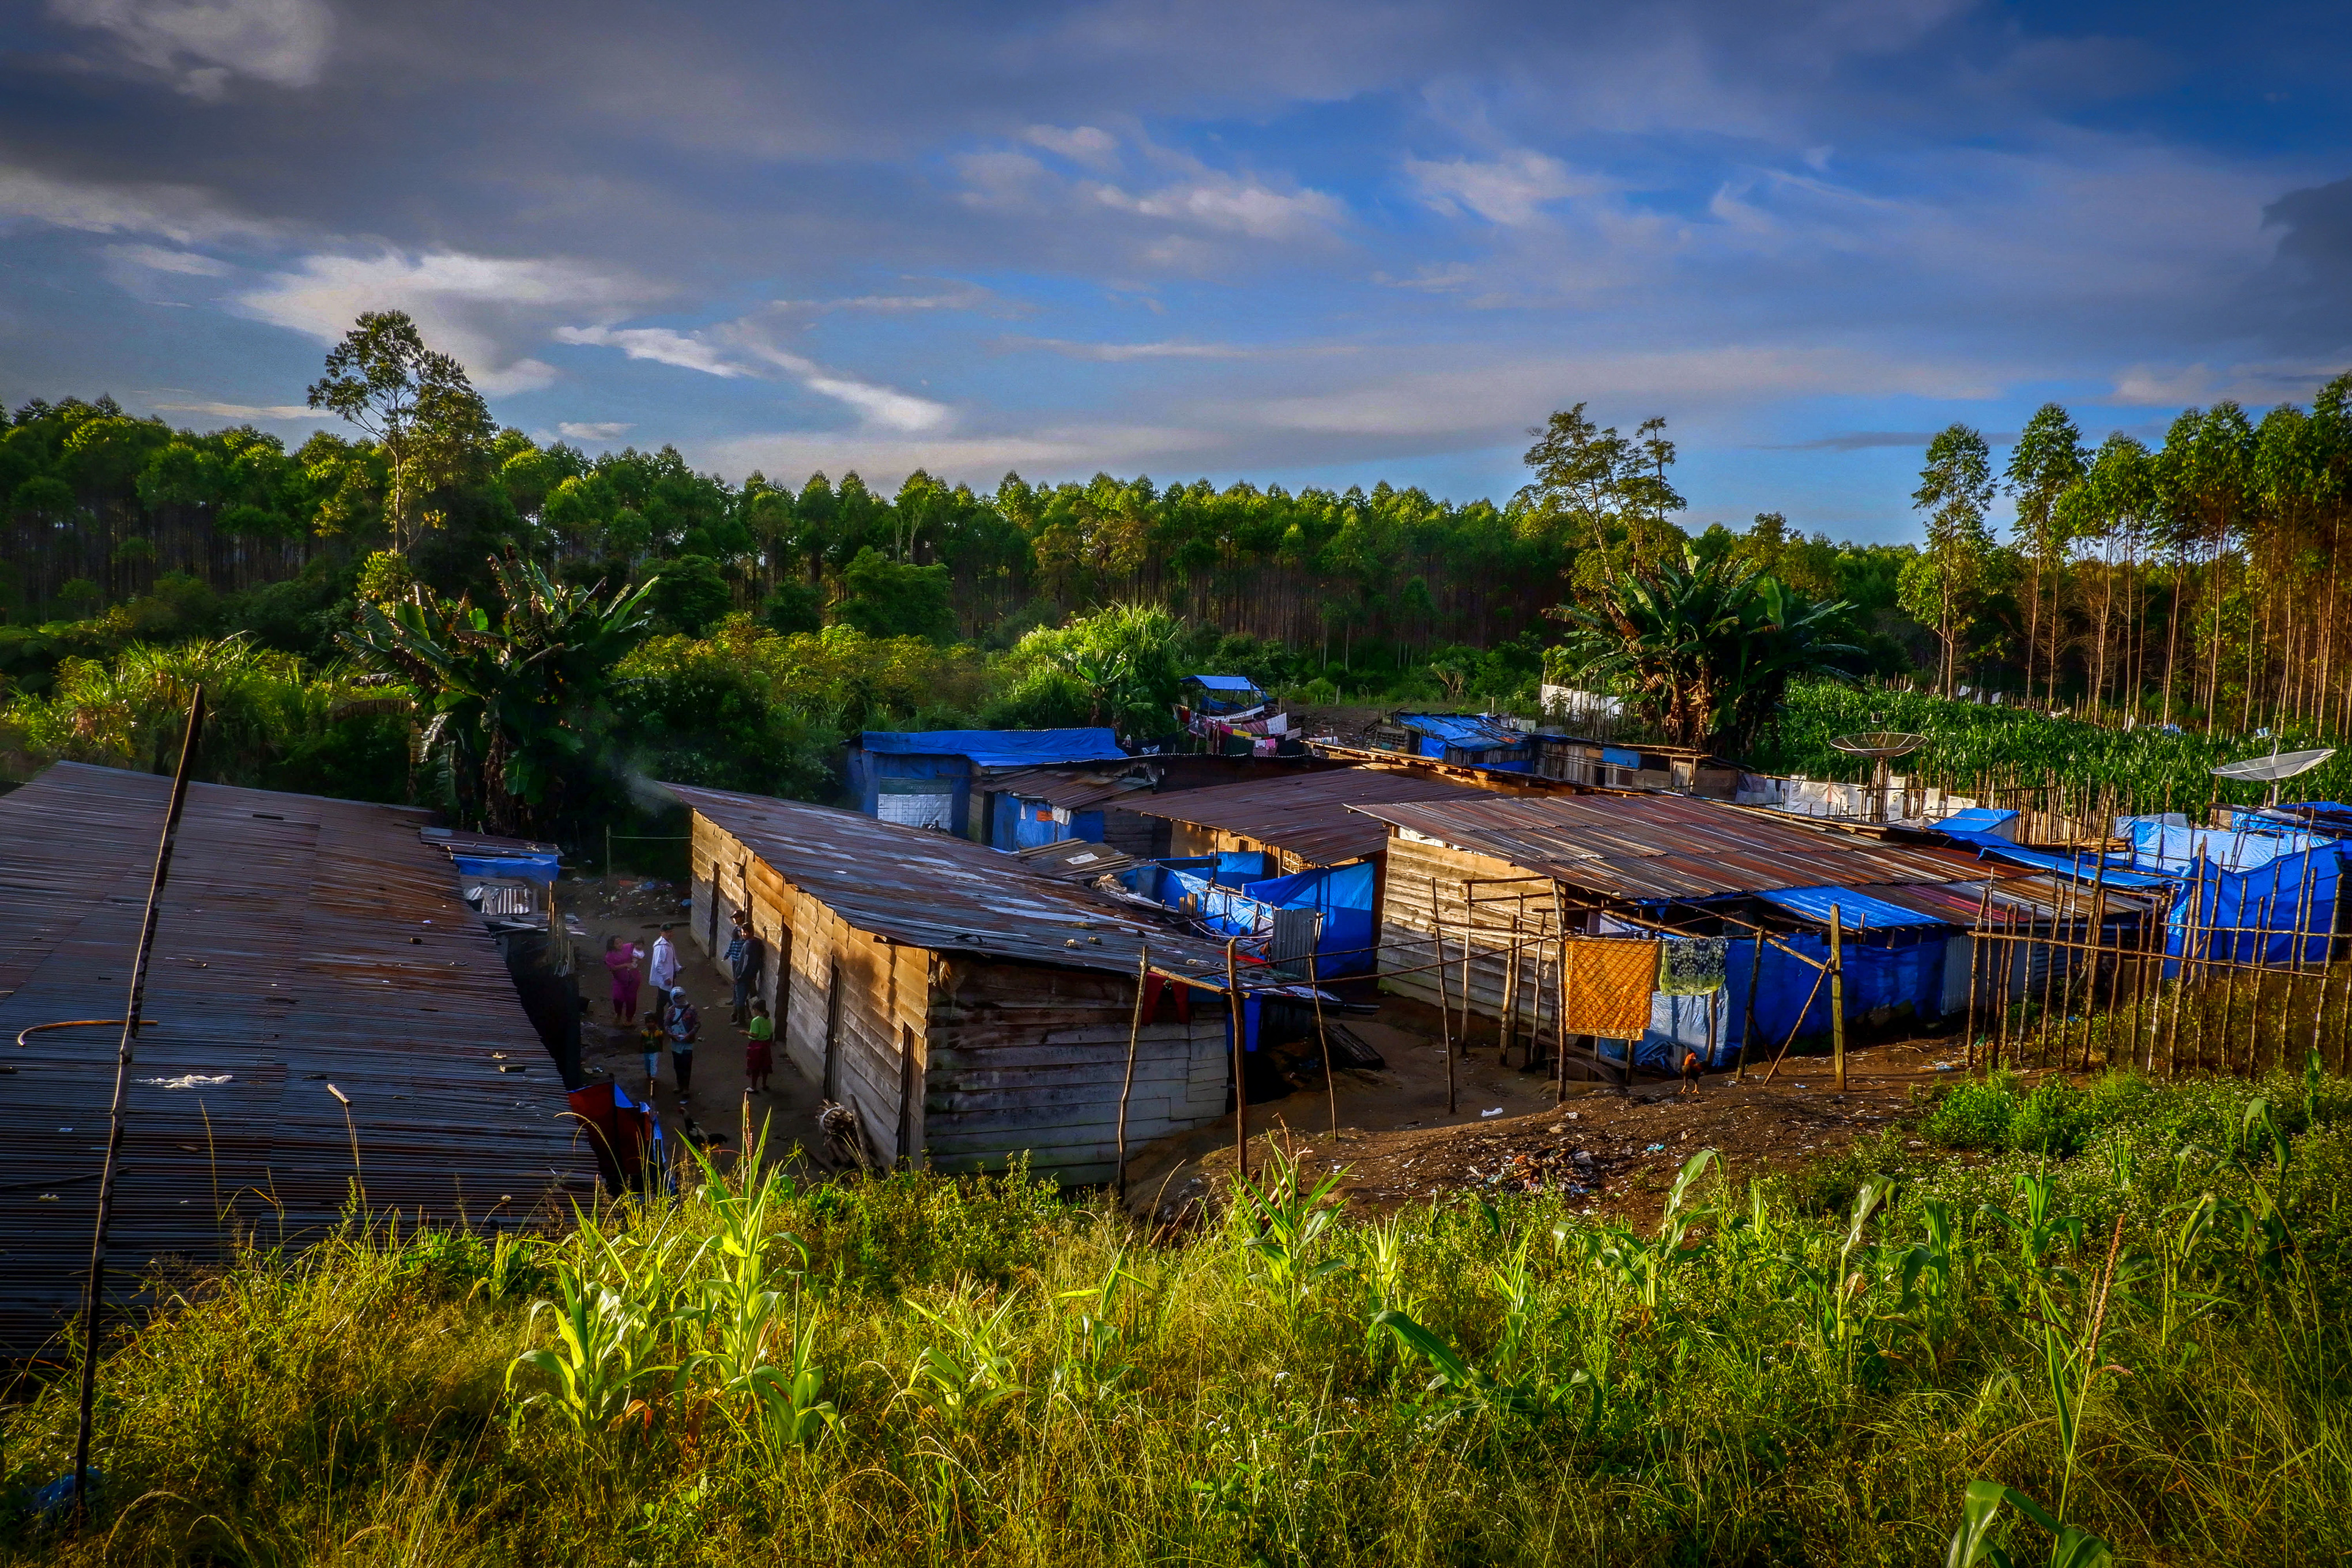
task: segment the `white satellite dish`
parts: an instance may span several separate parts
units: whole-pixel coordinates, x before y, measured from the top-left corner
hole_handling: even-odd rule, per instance
[[[2225,764],[2210,770],[2214,776],[2240,782],[2276,783],[2315,768],[2336,754],[2334,747],[2254,758]]]
[[[2210,769],[2213,776],[2241,783],[2267,783],[2271,786],[2266,805],[2276,805],[2279,783],[2320,766],[2336,753],[2333,747],[2248,759]]]

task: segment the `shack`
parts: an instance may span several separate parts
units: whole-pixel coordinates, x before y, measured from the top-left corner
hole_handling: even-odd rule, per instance
[[[332,1229],[357,1192],[370,1207],[431,1222],[510,1226],[534,1223],[593,1193],[596,1166],[576,1137],[558,1074],[518,998],[494,938],[464,900],[448,852],[419,837],[433,815],[415,809],[200,784],[192,784],[158,921],[129,1098],[107,1272],[113,1306],[142,1303],[154,1264],[223,1262],[244,1234],[298,1247]],[[13,1158],[0,1199],[0,1343],[19,1357],[41,1352],[79,1299],[90,1247],[122,1016],[170,780],[144,773],[62,763],[0,799],[0,912],[13,938],[0,952],[0,1037],[12,1042],[5,1082]]]
[[[1398,993],[1499,1022],[1507,1047],[1525,1030],[1531,1051],[1580,1030],[1563,994],[1564,939],[1704,940],[1718,980],[1691,1000],[1654,987],[1636,1011],[1647,1024],[1618,1033],[1640,1059],[1664,1066],[1676,1045],[1703,1046],[1717,1060],[1743,1040],[1752,974],[1758,1035],[1773,1042],[1827,1021],[1813,967],[1794,953],[1821,960],[1832,907],[1846,932],[1848,1015],[1910,1011],[1939,1017],[1968,994],[1968,940],[1958,934],[1994,882],[2030,875],[1950,847],[1888,844],[1685,795],[1472,797],[1358,806],[1391,831],[1380,913],[1385,986]],[[1754,946],[1759,928],[1769,937],[1759,961]]]
[[[1232,1059],[1222,946],[1138,922],[1135,913],[978,845],[826,807],[675,784],[665,787],[691,811],[694,895],[712,911],[694,923],[695,941],[716,952],[712,930],[746,907],[769,951],[761,985],[788,1060],[831,1100],[855,1110],[871,1160],[954,1172],[1004,1168],[1017,1157],[1068,1184],[1107,1181],[1115,1173],[1123,1088],[1145,943],[1151,962],[1126,1111],[1127,1146],[1216,1121],[1231,1106]],[[1245,992],[1272,976],[1243,976]]]
[[[975,786],[990,776],[1057,763],[1125,762],[1128,756],[1107,727],[1028,731],[948,731],[919,732],[864,731],[846,752],[848,790],[859,811],[878,820],[932,829],[988,842],[991,831],[987,812],[974,812]]]
[[[1244,868],[1265,877],[1380,858],[1389,846],[1385,826],[1359,814],[1355,808],[1384,803],[1472,795],[1475,790],[1410,769],[1391,769],[1351,768],[1223,785],[1120,802],[1121,810],[1168,821],[1172,831],[1160,857],[1177,858],[1235,855],[1258,858]]]

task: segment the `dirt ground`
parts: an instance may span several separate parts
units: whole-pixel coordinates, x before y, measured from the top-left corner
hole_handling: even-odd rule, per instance
[[[1847,1093],[1835,1094],[1825,1058],[1790,1058],[1768,1081],[1761,1063],[1736,1085],[1727,1072],[1707,1075],[1695,1097],[1678,1094],[1679,1083],[1639,1077],[1630,1089],[1578,1076],[1595,1069],[1575,1059],[1564,1098],[1551,1075],[1502,1066],[1490,1028],[1454,1058],[1454,1112],[1448,1113],[1446,1057],[1435,1010],[1415,1001],[1370,994],[1378,1014],[1335,1018],[1383,1058],[1381,1069],[1339,1068],[1325,1080],[1310,1042],[1287,1047],[1297,1085],[1286,1098],[1249,1106],[1252,1170],[1260,1169],[1269,1140],[1281,1141],[1315,1175],[1343,1166],[1340,1192],[1352,1211],[1372,1214],[1450,1193],[1562,1189],[1593,1213],[1651,1219],[1681,1162],[1701,1148],[1718,1149],[1734,1177],[1796,1167],[1886,1127],[1914,1105],[1914,1091],[1949,1079],[1958,1062],[1958,1039],[1872,1046],[1849,1052]],[[646,1088],[635,1029],[615,1026],[601,956],[608,934],[649,948],[666,921],[680,953],[680,979],[703,1019],[690,1089],[681,1105],[669,1058],[662,1058],[653,1092],[666,1127],[730,1151],[764,1130],[772,1151],[815,1147],[819,1093],[779,1051],[768,1092],[749,1094],[744,1075],[745,1031],[730,1023],[731,992],[722,968],[688,938],[684,885],[636,877],[566,880],[563,905],[586,934],[579,944],[590,1008],[583,1030],[583,1068],[610,1073],[634,1096]],[[1234,1170],[1234,1120],[1230,1117],[1146,1146],[1130,1154],[1128,1205],[1140,1218],[1174,1223]]]
[[[1738,1084],[1728,1071],[1707,1075],[1691,1096],[1678,1083],[1639,1077],[1631,1087],[1571,1079],[1564,1096],[1551,1079],[1500,1066],[1491,1039],[1455,1058],[1455,1112],[1445,1113],[1445,1058],[1431,1008],[1389,997],[1375,1019],[1349,1018],[1348,1025],[1387,1060],[1382,1071],[1339,1070],[1328,1097],[1319,1084],[1250,1110],[1252,1173],[1259,1172],[1271,1142],[1286,1146],[1312,1177],[1342,1168],[1339,1192],[1354,1213],[1376,1214],[1450,1193],[1563,1190],[1588,1212],[1647,1223],[1658,1215],[1665,1190],[1685,1160],[1703,1148],[1717,1149],[1733,1178],[1793,1169],[1881,1131],[1915,1107],[1915,1091],[1951,1080],[1958,1064],[1958,1039],[1874,1045],[1849,1051],[1846,1093],[1835,1093],[1828,1058],[1790,1057],[1767,1082],[1765,1064],[1752,1064]],[[1180,1222],[1205,1194],[1222,1187],[1235,1164],[1234,1119],[1150,1145],[1130,1163],[1128,1206],[1139,1216],[1161,1224]]]
[[[642,1096],[647,1087],[635,1026],[617,1026],[602,958],[609,934],[635,942],[646,955],[666,922],[679,955],[679,981],[702,1019],[688,1092],[681,1102],[670,1058],[662,1056],[653,1090],[654,1100],[673,1136],[709,1137],[717,1149],[740,1148],[747,1130],[755,1142],[764,1127],[772,1151],[817,1146],[816,1119],[821,1096],[789,1063],[779,1045],[768,1092],[750,1093],[745,1074],[748,1034],[731,1022],[731,986],[722,965],[693,942],[688,932],[688,890],[683,884],[635,876],[566,879],[560,889],[565,910],[587,934],[576,942],[583,968],[581,985],[590,1003],[583,1026],[583,1068],[608,1073],[632,1096]],[[648,985],[639,992],[640,1018],[655,1002]]]

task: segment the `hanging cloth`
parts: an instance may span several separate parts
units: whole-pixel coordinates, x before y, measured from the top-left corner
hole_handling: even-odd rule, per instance
[[[1663,940],[1659,942],[1660,957],[1656,991],[1668,995],[1700,995],[1712,993],[1725,986],[1728,939],[1720,937]]]
[[[1652,940],[1569,938],[1563,943],[1566,1032],[1617,1039],[1639,1039],[1648,1029],[1652,1012],[1651,1000],[1659,968],[1658,943]]]

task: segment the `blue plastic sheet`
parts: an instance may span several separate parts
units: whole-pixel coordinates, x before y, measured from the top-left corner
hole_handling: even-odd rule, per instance
[[[1107,728],[1072,728],[1026,731],[945,731],[917,732],[863,731],[858,745],[872,756],[934,755],[960,757],[977,767],[1017,767],[1076,762],[1121,760],[1127,755],[1118,746],[1113,731]]]
[[[1244,885],[1244,892],[1271,909],[1316,909],[1324,914],[1316,947],[1318,977],[1328,978],[1370,972],[1375,967],[1375,868],[1370,861],[1332,868],[1320,868]]]
[[[1185,683],[1196,685],[1211,691],[1252,692],[1258,689],[1253,681],[1244,677],[1215,675],[1195,675],[1183,678]]]
[[[2342,867],[2339,846],[2325,841],[2301,852],[2274,855],[2250,869],[2236,872],[2203,859],[2191,866],[2168,912],[2167,975],[2179,973],[2181,959],[2204,959],[2279,965],[2326,961],[2332,942]]]
[[[1825,923],[1835,908],[1846,932],[1947,925],[1937,918],[1851,889],[1833,887],[1766,890],[1758,895],[1766,900]]]
[[[452,856],[460,876],[496,879],[520,879],[551,885],[558,874],[558,858],[554,854],[491,857]]]
[[[1885,941],[1843,942],[1844,1009],[1850,1021],[1881,1007],[1907,1008],[1919,1016],[1938,1016],[1942,1005],[1946,932],[1891,934]],[[1777,1051],[1794,1028],[1799,1039],[1829,1033],[1831,1026],[1831,987],[1825,979],[1815,991],[1816,968],[1767,942],[1756,991],[1756,1037],[1749,1053]],[[1652,1028],[1635,1047],[1636,1063],[1666,1072],[1677,1068],[1682,1052],[1706,1040],[1706,996],[1654,998]],[[1733,939],[1727,943],[1726,988],[1717,994],[1716,1044],[1707,1064],[1711,1068],[1729,1065],[1745,1032],[1754,939]],[[1775,938],[1779,944],[1826,963],[1827,937],[1797,932]],[[1602,1055],[1622,1062],[1624,1047],[1603,1042]]]

